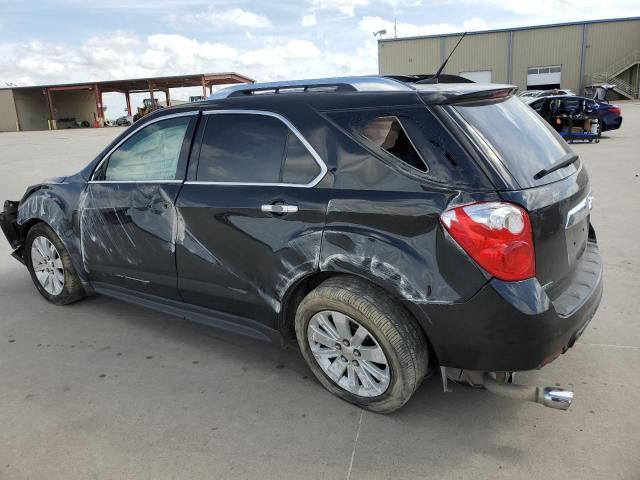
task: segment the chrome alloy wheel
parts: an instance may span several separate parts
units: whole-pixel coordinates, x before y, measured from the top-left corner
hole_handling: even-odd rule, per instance
[[[327,376],[344,389],[353,394],[364,397],[373,397],[381,395],[388,389],[391,379],[389,363],[381,347],[368,330],[353,319],[346,315],[336,311],[322,311],[315,314],[308,323],[307,336],[311,351],[319,365]]]
[[[53,244],[45,236],[39,236],[34,239],[31,249],[31,261],[37,279],[46,292],[53,296],[59,295],[62,291],[64,287],[64,268],[61,256]]]

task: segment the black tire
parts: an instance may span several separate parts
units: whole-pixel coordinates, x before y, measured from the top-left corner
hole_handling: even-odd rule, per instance
[[[381,413],[390,413],[400,408],[408,401],[419,386],[427,373],[429,358],[427,340],[422,330],[413,317],[386,292],[358,278],[347,276],[338,276],[326,280],[307,295],[297,309],[295,321],[296,336],[304,358],[317,379],[332,393],[346,401],[371,411]],[[313,355],[307,336],[307,331],[310,320],[317,313],[326,310],[333,310],[349,316],[369,331],[382,349],[388,361],[391,379],[388,388],[381,395],[369,397],[356,395],[346,390],[333,381],[322,369]]]
[[[46,223],[38,223],[28,231],[25,243],[24,252],[24,259],[33,281],[37,289],[44,298],[50,302],[57,305],[66,305],[80,300],[86,296],[83,286],[73,267],[70,257],[62,242],[53,230]],[[52,243],[60,256],[64,270],[64,285],[61,292],[57,295],[53,295],[46,291],[38,279],[34,270],[31,251],[34,240],[39,237],[44,237]]]

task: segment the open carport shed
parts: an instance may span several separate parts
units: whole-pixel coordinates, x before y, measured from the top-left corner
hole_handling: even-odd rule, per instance
[[[164,93],[167,105],[171,105],[170,89],[174,88],[193,87],[202,87],[202,97],[211,93],[215,85],[246,83],[254,83],[253,79],[234,72],[222,73],[197,74],[133,79],[67,84],[46,85],[0,89],[0,131],[42,130],[64,128],[73,126],[75,122],[87,122],[92,126],[102,126],[104,121],[103,93],[118,92],[125,95],[128,114],[132,116],[130,94],[148,92],[151,100],[158,91]]]

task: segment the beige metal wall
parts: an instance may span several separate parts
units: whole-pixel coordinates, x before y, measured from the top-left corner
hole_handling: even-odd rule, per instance
[[[414,74],[431,73],[435,72],[440,64],[440,38],[428,38],[426,39],[410,39],[402,41],[384,42],[379,43],[379,70],[381,74]]]
[[[455,53],[448,62],[444,72],[456,75],[464,71],[492,70],[492,83],[508,83],[508,54],[509,32],[497,32],[486,34],[470,35],[466,36]],[[459,40],[460,36],[445,37],[445,59]]]
[[[17,117],[13,95],[13,91],[9,89],[4,90],[0,90],[0,132],[18,131]]]
[[[631,20],[608,23],[587,24],[586,39],[585,76],[588,84],[591,78],[591,74],[605,72],[614,63],[616,63],[628,54],[640,50],[640,20]]]
[[[525,90],[527,83],[527,67],[562,65],[561,80],[561,87],[579,91],[582,26],[577,25],[539,29],[513,31],[512,83]]]
[[[512,39],[511,66],[511,83],[526,90],[528,67],[562,65],[562,87],[578,91],[580,87],[580,74],[584,35],[584,68],[583,85],[590,84],[592,73],[601,73],[614,63],[633,52],[640,50],[640,19],[625,20],[528,29],[511,31]],[[435,72],[441,62],[442,52],[440,43],[444,42],[444,55],[448,55],[460,36],[443,36],[394,40],[379,41],[379,73],[384,74],[422,74]],[[444,73],[457,74],[464,71],[492,70],[492,82],[505,83],[509,81],[508,69],[509,63],[509,31],[473,34],[467,36],[447,65]]]
[[[21,130],[25,131],[34,130],[46,130],[49,128],[48,123],[48,117],[49,119],[46,97],[43,92],[42,88],[14,90],[13,94],[19,122]]]

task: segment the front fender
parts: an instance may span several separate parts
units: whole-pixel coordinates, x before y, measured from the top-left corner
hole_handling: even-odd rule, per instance
[[[27,226],[35,221],[42,221],[51,227],[61,240],[68,252],[75,270],[84,285],[88,282],[86,274],[83,269],[79,225],[77,218],[77,200],[82,189],[80,184],[45,184],[35,187],[31,187],[19,205],[17,215],[17,224],[21,230],[24,239],[27,233]]]

